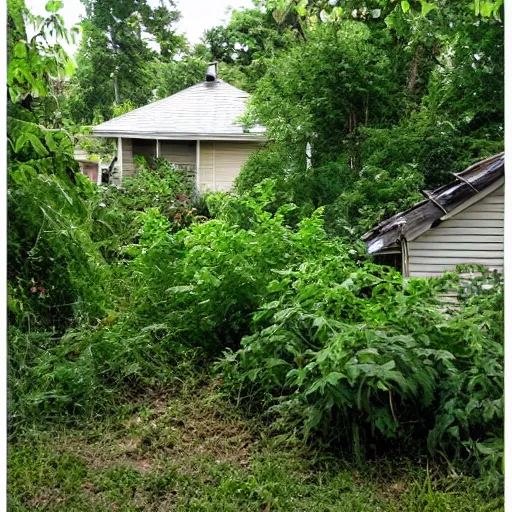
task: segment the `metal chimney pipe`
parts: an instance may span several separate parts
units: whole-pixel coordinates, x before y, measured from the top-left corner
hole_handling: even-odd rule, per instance
[[[209,63],[206,73],[206,75],[205,80],[208,82],[212,82],[216,80],[217,78],[217,70],[218,64],[217,61]]]

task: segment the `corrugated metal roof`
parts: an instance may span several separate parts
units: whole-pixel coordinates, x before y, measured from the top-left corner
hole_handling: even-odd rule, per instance
[[[116,137],[162,139],[222,140],[265,140],[264,129],[260,124],[245,132],[239,119],[245,112],[249,94],[221,80],[210,82],[202,82],[170,96],[112,119],[93,128],[93,135],[108,137]]]
[[[427,199],[416,204],[407,210],[396,214],[390,218],[381,222],[360,238],[367,244],[368,253],[373,254],[395,245],[402,238],[412,240],[430,228],[436,222],[441,220],[448,213],[466,203],[469,199],[504,177],[505,172],[504,161],[504,153],[499,153],[472,165],[462,172],[455,174],[456,180],[433,191],[423,191]]]

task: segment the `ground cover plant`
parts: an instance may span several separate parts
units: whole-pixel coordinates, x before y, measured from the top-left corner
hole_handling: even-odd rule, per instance
[[[163,160],[139,161],[137,176],[124,180],[123,187],[92,185],[79,171],[73,157],[74,133],[50,122],[66,101],[59,84],[74,68],[60,46],[47,42],[49,31],[66,36],[57,1],[48,2],[48,19],[36,19],[36,36],[28,39],[24,24],[32,18],[20,0],[9,1],[8,279],[9,479],[9,510],[501,510],[503,506],[503,291],[502,277],[477,267],[463,270],[476,276],[469,284],[453,272],[442,279],[405,281],[394,269],[373,264],[356,235],[383,216],[410,205],[422,184],[432,185],[444,172],[500,146],[500,98],[473,104],[476,111],[463,127],[469,108],[454,86],[470,76],[481,89],[489,72],[500,68],[498,56],[483,68],[467,64],[464,45],[485,55],[500,37],[499,5],[479,16],[480,25],[472,29],[473,13],[420,7],[413,2],[386,8],[386,20],[360,13],[351,20],[319,2],[268,2],[268,17],[249,12],[234,17],[230,27],[209,33],[209,43],[241,81],[258,76],[253,114],[262,116],[276,136],[275,143],[251,159],[238,180],[238,194],[213,193],[198,199],[188,176]],[[443,48],[453,44],[457,66],[440,70],[431,62],[434,44],[415,36],[430,21]],[[329,135],[315,147],[313,167],[306,169],[302,146],[313,133]],[[258,49],[243,56],[245,46],[235,46],[246,65],[221,52],[225,38],[233,48],[240,37]],[[175,18],[172,10],[153,12],[146,9],[138,22],[153,23],[158,12],[167,24]],[[100,38],[108,13],[100,8],[88,29]],[[453,39],[440,13],[464,23],[458,39]],[[455,308],[438,299],[445,290],[459,290],[460,300]],[[452,137],[433,132],[441,118],[453,119]],[[424,164],[412,158],[424,133],[435,133],[424,145]],[[114,89],[99,98],[104,115],[127,106],[103,101]],[[393,50],[392,37],[403,47],[423,47],[418,54]],[[429,167],[436,154],[447,156],[447,168]],[[403,105],[403,75],[414,82]],[[122,37],[142,45],[133,26]],[[334,54],[340,63],[331,77],[327,64]],[[118,76],[122,94],[130,86],[127,76]],[[255,32],[246,29],[254,18],[261,24]],[[339,83],[339,76],[350,76],[354,82]],[[341,112],[348,124],[339,123],[335,112]],[[368,124],[358,130],[368,108]]]

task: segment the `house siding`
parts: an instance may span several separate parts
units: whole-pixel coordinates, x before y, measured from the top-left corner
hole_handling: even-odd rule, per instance
[[[200,165],[199,184],[200,192],[203,193],[209,190],[214,191],[227,191],[231,189],[235,180],[250,154],[262,146],[258,143],[206,141],[201,141],[200,146]]]
[[[160,156],[175,165],[179,165],[196,166],[196,141],[160,141]]]
[[[416,239],[408,243],[409,269],[409,277],[437,277],[446,271],[454,271],[457,264],[468,263],[481,264],[492,270],[503,271],[503,263],[504,187],[502,186],[485,197],[436,227],[432,228]]]
[[[215,158],[215,190],[226,191],[231,189],[235,180],[239,174],[241,169],[246,162],[250,154],[259,148],[258,143],[242,143],[214,142]]]
[[[214,171],[214,142],[200,141],[200,155],[199,162],[200,160],[199,181],[199,192],[203,193],[209,190],[215,190]]]
[[[135,167],[133,155],[133,148],[132,139],[126,139],[122,138],[122,178],[130,177],[135,175]]]
[[[227,191],[231,189],[235,180],[250,154],[261,147],[261,143],[250,142],[200,141],[199,188],[201,194],[207,191]],[[136,171],[133,157],[139,155],[150,159],[156,156],[156,140],[132,139],[122,138],[123,150],[122,162],[123,170],[123,177],[134,176]],[[171,163],[180,166],[189,166],[193,170],[196,166],[196,141],[160,141],[160,155]]]

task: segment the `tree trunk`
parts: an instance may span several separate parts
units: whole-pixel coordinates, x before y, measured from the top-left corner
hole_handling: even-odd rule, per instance
[[[114,91],[115,99],[114,101],[117,106],[121,103],[120,98],[119,86],[118,73],[118,67],[117,63],[118,59],[118,47],[115,34],[113,27],[110,27],[110,35],[112,47],[115,59],[114,60],[115,64],[114,73]]]
[[[117,71],[117,66],[115,71],[114,78],[114,86],[115,100],[115,104],[119,105],[120,104],[120,100],[119,87]]]
[[[418,72],[419,63],[421,56],[422,50],[422,46],[418,45],[415,52],[412,63],[411,64],[411,68],[409,78],[408,90],[411,92],[414,90],[416,83]]]
[[[351,133],[356,129],[357,125],[357,117],[355,113],[354,112],[349,114],[348,133]]]

